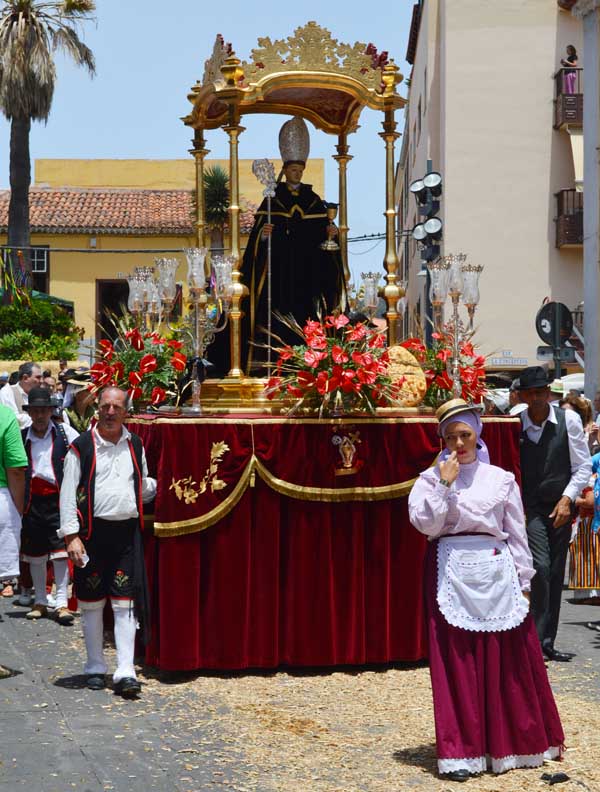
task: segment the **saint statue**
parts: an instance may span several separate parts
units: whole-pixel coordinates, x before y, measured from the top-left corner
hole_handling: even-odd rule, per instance
[[[242,264],[242,280],[250,290],[245,306],[244,334],[245,340],[243,354],[247,355],[245,369],[248,374],[265,374],[266,345],[276,346],[302,344],[302,339],[272,313],[291,315],[302,328],[307,320],[325,316],[345,302],[345,284],[342,258],[339,250],[323,250],[321,244],[339,233],[328,218],[326,204],[313,190],[311,185],[301,183],[309,151],[308,130],[304,121],[297,117],[283,125],[278,138],[285,180],[277,183],[271,203],[271,223],[268,222],[267,198],[259,205]],[[269,306],[267,291],[268,237],[271,241],[271,339],[267,334]]]

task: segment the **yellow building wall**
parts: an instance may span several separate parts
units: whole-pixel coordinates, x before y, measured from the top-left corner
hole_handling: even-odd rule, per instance
[[[62,187],[97,188],[101,187],[149,189],[195,189],[195,166],[192,158],[174,160],[112,159],[40,159],[35,161],[35,186],[55,188]],[[240,196],[258,205],[262,200],[263,187],[252,173],[252,160],[242,158],[239,163],[240,183]],[[306,183],[310,183],[319,195],[324,196],[324,159],[309,159],[303,179]],[[229,161],[221,159],[206,159],[206,167],[219,165],[228,173]],[[277,175],[281,166],[281,159],[272,159]]]
[[[32,234],[31,245],[50,246],[50,294],[74,302],[76,324],[85,329],[85,338],[93,341],[96,336],[96,322],[104,319],[97,314],[96,297],[96,280],[116,279],[119,273],[129,273],[137,266],[153,266],[155,257],[177,257],[182,262],[177,274],[177,280],[186,282],[187,264],[182,249],[195,246],[195,238],[180,236],[128,236],[118,235]],[[144,189],[195,189],[195,172],[193,159],[176,160],[95,160],[43,159],[35,161],[35,186],[54,188],[62,187]],[[257,204],[262,201],[262,187],[251,172],[252,160],[240,160],[240,192],[242,197]],[[312,184],[319,194],[324,195],[324,161],[316,158],[308,163],[304,180]],[[228,160],[207,160],[207,165],[219,164],[228,171]],[[247,237],[243,235],[241,241],[242,251],[246,246]],[[281,161],[273,160],[277,172]],[[89,242],[95,238],[95,249]],[[76,249],[70,253],[63,248]]]
[[[129,273],[137,266],[153,266],[155,258],[161,256],[180,259],[181,264],[177,274],[177,280],[185,281],[187,273],[187,263],[182,249],[196,245],[193,237],[174,236],[129,237],[112,235],[96,236],[96,250],[112,251],[117,250],[133,252],[91,252],[90,243],[90,235],[76,235],[62,234],[50,235],[32,234],[32,246],[50,246],[50,293],[54,296],[74,302],[76,324],[85,329],[85,339],[94,339],[96,335],[96,320],[103,321],[103,317],[97,315],[96,296],[96,280],[116,279],[120,273]],[[66,252],[55,248],[67,248],[90,251],[86,252]],[[160,253],[155,250],[170,250],[178,252]]]

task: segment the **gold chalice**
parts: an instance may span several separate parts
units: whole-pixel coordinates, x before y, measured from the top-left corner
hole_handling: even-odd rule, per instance
[[[338,203],[327,202],[325,205],[329,222],[328,229],[335,228],[333,220],[334,221],[337,216],[338,208]],[[320,246],[321,249],[327,251],[336,251],[340,250],[339,244],[337,242],[334,238],[327,238]]]

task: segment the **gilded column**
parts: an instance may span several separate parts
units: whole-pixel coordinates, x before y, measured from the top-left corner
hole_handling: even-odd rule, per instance
[[[196,220],[195,224],[196,234],[196,243],[197,247],[205,247],[205,238],[206,220],[205,205],[204,182],[204,162],[206,155],[210,152],[205,147],[204,129],[196,129],[194,135],[193,142],[193,148],[188,151],[193,155],[195,160],[196,205]],[[210,262],[206,256],[205,263],[205,270],[207,278],[210,277]]]
[[[385,142],[386,152],[386,208],[384,213],[386,220],[386,249],[384,261],[384,267],[386,271],[386,285],[382,291],[387,304],[388,341],[391,346],[397,342],[397,326],[398,314],[396,308],[398,300],[404,293],[397,284],[399,263],[396,240],[396,219],[394,157],[395,142],[400,135],[396,130],[397,125],[394,119],[394,108],[385,110],[385,119],[382,125],[384,130],[380,135]]]
[[[240,379],[244,376],[241,367],[241,321],[243,314],[241,307],[242,300],[248,293],[248,289],[241,281],[241,262],[239,208],[239,174],[238,151],[239,135],[245,130],[239,123],[240,116],[239,105],[243,91],[240,87],[243,75],[240,61],[232,50],[220,68],[227,86],[220,90],[220,98],[228,104],[228,124],[223,127],[229,138],[229,178],[230,196],[229,217],[231,255],[233,259],[232,286],[232,302],[229,314],[230,328],[230,352],[231,366],[227,378]]]
[[[230,342],[231,368],[228,374],[229,378],[240,378],[244,375],[241,366],[241,321],[243,314],[241,307],[242,300],[248,293],[247,287],[240,282],[241,274],[240,270],[241,260],[240,233],[239,178],[239,166],[238,153],[239,135],[245,130],[239,123],[239,117],[234,106],[230,106],[230,122],[224,128],[229,138],[229,171],[230,193],[229,220],[231,255],[234,259],[232,305],[230,313]]]
[[[347,167],[348,163],[353,157],[348,154],[349,148],[347,141],[347,132],[341,132],[338,137],[338,143],[336,147],[338,154],[333,157],[338,163],[339,179],[339,241],[343,263],[346,283],[350,282],[350,273],[348,259],[348,233],[349,229],[348,222],[347,188]]]

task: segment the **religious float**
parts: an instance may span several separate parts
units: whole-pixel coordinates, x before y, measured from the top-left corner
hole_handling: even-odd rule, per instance
[[[171,408],[133,416],[128,425],[143,438],[151,472],[159,478],[152,529],[146,535],[146,558],[152,594],[153,634],[145,656],[149,663],[169,670],[267,668],[283,665],[323,666],[417,660],[426,656],[420,575],[426,541],[407,521],[407,496],[418,472],[435,462],[440,446],[433,412],[416,410],[426,393],[424,370],[429,352],[413,341],[399,347],[397,302],[403,293],[398,277],[394,183],[395,114],[406,102],[396,91],[402,78],[394,62],[370,44],[340,45],[328,31],[311,21],[286,40],[261,39],[245,63],[219,35],[203,77],[190,91],[191,110],[183,120],[194,132],[192,153],[196,164],[196,249],[188,251],[189,325],[170,335],[177,260],[157,261],[158,279],[143,271],[131,276],[130,308],[137,322],[126,331],[128,343],[137,347],[132,370],[118,370],[148,400],[159,405],[179,370],[187,367],[191,405],[175,414]],[[383,337],[360,330],[354,339],[343,315],[333,313],[304,329],[306,352],[272,361],[278,381],[249,377],[244,370],[243,314],[250,307],[248,284],[243,282],[240,245],[238,149],[244,121],[257,113],[274,113],[305,120],[335,137],[339,172],[339,232],[334,242],[348,278],[347,168],[350,158],[348,139],[365,107],[381,113],[385,154],[385,282],[387,371],[377,369]],[[280,388],[297,387],[310,351],[348,360],[357,352],[352,380],[384,387],[400,382],[405,390],[392,409],[375,411],[378,399],[324,399],[335,390],[343,394],[343,371],[332,387],[333,367],[321,382],[308,370],[320,409],[292,409],[307,395],[292,392],[292,403],[270,399]],[[230,255],[210,260],[205,254],[206,221],[203,196],[207,130],[224,129],[229,141]],[[453,333],[438,326],[441,352],[433,353],[431,375],[439,397],[457,392],[462,355],[471,377],[469,396],[483,385],[475,355],[456,320]],[[518,421],[488,418],[485,430],[492,461],[513,471],[518,465]],[[456,261],[443,260],[432,271],[434,308],[450,294],[456,319],[460,294]],[[225,377],[204,380],[202,369],[206,348],[215,336],[228,340],[229,367]],[[106,346],[96,372],[100,381],[117,362],[114,348]],[[264,162],[256,171],[266,183],[265,197],[274,191],[269,166]],[[193,342],[189,361],[179,347],[186,332]],[[472,308],[478,271],[468,290]],[[367,313],[377,298],[377,289],[366,301]],[[326,226],[335,213],[326,206]],[[160,349],[160,365],[151,351]]]

